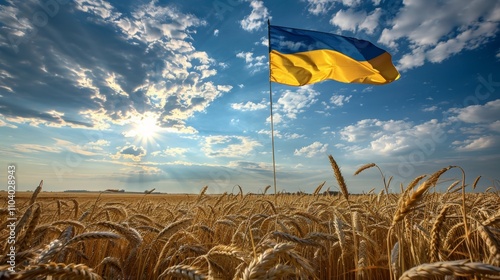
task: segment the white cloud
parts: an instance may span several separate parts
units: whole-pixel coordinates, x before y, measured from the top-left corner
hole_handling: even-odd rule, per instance
[[[497,35],[500,18],[500,5],[498,1],[466,0],[426,1],[408,0],[403,2],[404,5],[392,22],[390,27],[383,29],[379,42],[395,49],[401,40],[406,40],[410,43],[411,53],[404,55],[398,62],[398,69],[405,70],[420,66],[427,61],[438,63],[453,55],[465,50],[474,49]]]
[[[295,133],[286,133],[285,135],[285,139],[296,139],[303,138],[306,136],[304,135],[303,135]]]
[[[262,145],[260,143],[247,137],[241,136],[209,136],[204,138],[204,142],[202,147],[202,151],[204,152],[207,157],[241,157],[246,156],[252,153],[255,148]]]
[[[282,134],[281,131],[277,130],[274,130],[274,137],[277,138],[283,138],[289,140],[303,138],[306,136],[296,133],[286,133]],[[262,129],[257,132],[258,134],[262,134],[267,135],[270,137],[271,137],[271,131]]]
[[[500,119],[500,99],[496,99],[498,100],[490,101],[483,105],[473,105],[462,108],[453,108],[449,110],[449,113],[455,114],[455,116],[451,116],[449,120],[458,120],[467,123],[494,123]]]
[[[24,153],[37,153],[41,152],[54,153],[61,153],[62,149],[60,147],[48,146],[36,144],[14,144],[13,146],[14,150]]]
[[[295,91],[287,90],[283,93],[276,103],[279,112],[284,114],[287,117],[291,119],[295,119],[299,113],[302,113],[313,104],[317,102],[316,97],[320,94],[309,86],[303,86]]]
[[[317,141],[308,146],[303,147],[299,149],[295,149],[294,154],[294,155],[299,156],[304,156],[308,158],[311,158],[316,156],[323,155],[327,152],[328,144],[323,144]]]
[[[436,112],[434,111],[438,110],[438,107],[434,105],[433,106],[425,107],[421,110],[424,112]]]
[[[233,161],[229,162],[228,167],[235,168],[242,168],[247,170],[260,171],[267,171],[271,170],[272,166],[269,163],[265,162],[258,162],[240,161]]]
[[[17,126],[11,124],[4,121],[5,120],[0,119],[0,127],[6,127],[13,128],[17,128]]]
[[[277,124],[283,122],[284,118],[283,115],[278,112],[273,112],[273,120],[274,124]],[[270,116],[266,118],[266,123],[270,123],[271,116]]]
[[[110,142],[106,140],[102,139],[99,139],[99,140],[91,142],[88,143],[84,145],[84,148],[87,149],[91,150],[102,151],[104,146],[105,147],[106,147],[110,145]]]
[[[349,31],[356,32],[357,29],[359,25],[366,17],[366,12],[362,11],[357,12],[353,9],[350,9],[346,10],[340,10],[331,18],[330,23],[331,24],[337,26],[341,28],[341,30],[345,30]]]
[[[364,93],[368,92],[372,92],[373,90],[373,86],[369,86],[365,88],[361,91]]]
[[[347,126],[340,130],[340,134],[342,139],[352,143],[366,141],[376,138],[381,137],[385,133],[393,133],[409,129],[412,125],[410,123],[400,120],[395,120],[383,121],[376,119],[365,119],[359,121],[354,125]]]
[[[413,123],[401,120],[395,120],[383,121],[375,119],[366,119],[357,122],[357,124],[348,126],[340,130],[341,139],[348,142],[358,144],[355,149],[354,152],[360,155],[374,154],[385,155],[392,155],[408,151],[419,148],[419,144],[431,139],[438,144],[442,139],[446,125],[445,123],[440,123],[435,119],[414,126]]]
[[[269,107],[268,101],[265,100],[267,99],[263,99],[260,103],[256,103],[249,101],[245,103],[233,103],[231,104],[231,108],[242,111],[252,111],[264,109],[268,107]]]
[[[361,4],[362,0],[340,0],[340,1],[338,0],[338,2],[341,2],[344,6],[353,7],[359,6]]]
[[[38,114],[27,117],[20,116],[16,116],[8,117],[0,114],[0,116],[4,116],[5,120],[11,123],[25,124],[29,124],[30,126],[39,127],[40,125],[44,125],[48,127],[54,127],[58,128],[63,127],[67,127],[84,129],[88,129],[90,127],[82,122],[74,121],[69,119],[64,116],[65,114],[55,110],[51,110],[46,112],[39,112]]]
[[[216,38],[219,34],[219,30],[217,29],[215,29],[213,33],[213,34]]]
[[[498,120],[494,122],[489,125],[489,127],[492,131],[499,132],[500,132],[500,120]]]
[[[177,157],[180,156],[184,156],[184,154],[190,149],[177,147],[175,148],[168,148],[163,151],[163,154],[167,156]]]
[[[425,62],[425,55],[424,48],[423,48],[418,47],[413,49],[411,53],[408,53],[402,56],[402,57],[398,62],[397,68],[400,70],[415,68],[415,67],[422,66]]]
[[[115,19],[119,17],[120,13],[116,12],[113,6],[109,2],[102,0],[75,0],[76,8],[84,12],[91,13],[99,17],[104,20]]]
[[[439,63],[451,56],[458,53],[464,49],[474,49],[487,42],[490,37],[495,37],[498,30],[498,23],[489,22],[485,22],[471,27],[470,29],[466,30],[455,37],[448,40],[439,42],[433,49],[429,50],[427,54],[428,60],[434,63]]]
[[[382,10],[379,8],[377,8],[369,14],[364,11],[356,11],[353,9],[344,10],[340,10],[331,18],[330,22],[331,24],[339,27],[344,30],[355,32],[359,30],[364,30],[368,34],[372,34],[378,26],[380,16],[382,15]]]
[[[337,107],[342,107],[344,104],[349,102],[352,97],[352,95],[347,96],[343,95],[333,95],[330,99],[330,103],[331,103]]]
[[[358,6],[361,2],[361,0],[307,0],[308,6],[308,12],[314,15],[318,15],[325,14],[329,11],[334,8],[337,3],[339,3],[345,6],[350,7],[354,7]],[[377,5],[376,1],[374,1],[375,5]]]
[[[143,156],[145,156],[147,152],[144,148],[140,146],[138,147],[134,145],[128,145],[130,146],[125,146],[121,148],[118,152],[112,155],[110,155],[111,158],[116,160],[122,158],[126,159],[130,159],[136,162],[141,161]]]
[[[252,73],[254,73],[264,69],[267,68],[267,56],[263,55],[254,57],[254,54],[251,52],[240,52],[236,54],[236,57],[244,59],[246,63],[246,67],[250,69]]]
[[[470,138],[466,140],[462,141],[455,141],[452,143],[458,151],[475,151],[482,150],[499,146],[500,142],[499,140],[500,140],[498,136],[494,136],[488,135],[487,136],[483,136],[475,138]]]
[[[367,17],[361,22],[359,26],[359,30],[364,30],[368,34],[373,34],[376,28],[377,28],[380,21],[380,18],[382,14],[382,10],[380,8],[376,8],[374,11],[367,15]]]
[[[118,79],[122,79],[122,77],[117,77],[117,74],[111,72],[105,80],[107,86],[111,89],[117,94],[122,95],[127,97],[130,95],[124,91],[119,83]]]
[[[269,47],[269,39],[266,37],[261,37],[258,43],[257,41],[256,44],[258,44],[262,45],[266,47]]]
[[[23,10],[17,5],[13,3],[16,1],[10,1],[9,5],[2,5],[0,11],[0,22],[2,22],[2,29],[7,31],[11,33],[9,38],[3,34],[0,34],[0,46],[17,49],[18,46],[13,41],[18,40],[31,33],[36,28],[33,23],[33,21],[26,17],[25,12],[27,12]],[[3,75],[4,71],[3,69],[0,73]]]
[[[252,9],[251,13],[239,22],[242,28],[247,31],[255,31],[260,29],[270,17],[270,15],[267,9],[264,5],[264,1],[254,0],[250,1],[250,6]]]
[[[88,151],[91,149],[86,145],[83,146],[75,144],[69,141],[56,138],[52,138],[57,142],[54,145],[57,147],[59,147],[71,152],[74,153],[82,155],[89,156],[99,155],[99,153]],[[100,143],[104,144],[104,141]]]
[[[307,0],[308,4],[308,12],[314,15],[326,14],[329,10],[333,8],[335,5],[336,0]]]
[[[268,130],[262,129],[257,132],[259,134],[261,134],[266,135],[270,137],[271,137],[271,130]],[[283,136],[280,131],[275,129],[274,132],[274,137],[277,138],[282,138]]]

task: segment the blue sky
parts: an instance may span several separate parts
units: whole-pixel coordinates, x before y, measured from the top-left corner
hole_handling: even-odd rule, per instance
[[[153,188],[163,192],[197,192],[207,184],[211,193],[230,192],[238,184],[246,191],[257,192],[273,184],[269,113],[269,84],[267,34],[267,18],[276,25],[329,32],[368,40],[391,53],[402,78],[382,87],[327,81],[299,88],[272,83],[278,190],[311,191],[324,180],[332,190],[337,188],[328,159],[329,154],[333,155],[341,167],[351,193],[383,189],[382,180],[375,168],[354,177],[352,173],[363,164],[373,162],[379,165],[388,177],[393,176],[392,189],[398,192],[400,183],[406,184],[418,175],[431,173],[449,165],[457,165],[465,169],[467,184],[481,174],[478,190],[497,185],[500,158],[500,40],[499,36],[500,2],[486,0],[410,1],[310,0],[267,1],[218,0],[214,1],[136,1],[64,0],[18,1],[0,1],[0,146],[2,166],[16,165],[19,190],[33,189],[43,178],[45,190],[89,189],[94,190],[113,188],[140,191]],[[444,175],[443,189],[462,176],[458,169]]]

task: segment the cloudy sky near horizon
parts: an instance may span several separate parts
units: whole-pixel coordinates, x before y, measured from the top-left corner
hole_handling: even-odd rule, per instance
[[[163,192],[197,192],[207,184],[211,193],[230,192],[239,184],[245,191],[257,192],[273,184],[269,110],[267,19],[276,25],[329,32],[368,40],[391,53],[402,78],[392,84],[380,86],[346,84],[330,81],[302,87],[272,84],[278,189],[289,191],[311,191],[324,180],[332,190],[337,187],[328,160],[329,153],[335,157],[352,192],[380,191],[384,186],[377,170],[367,170],[354,178],[353,173],[363,164],[376,162],[388,177],[393,175],[392,188],[397,192],[400,183],[406,183],[419,175],[433,172],[448,165],[458,165],[465,170],[469,184],[480,174],[479,190],[498,184],[500,156],[500,41],[499,34],[500,2],[485,0],[401,1],[317,0],[269,1],[248,0],[176,1],[33,0],[23,1],[1,0],[0,5],[0,145],[2,167],[16,164],[19,190],[33,189],[42,178],[46,190],[88,189],[97,190],[112,188],[140,191],[153,188]],[[458,169],[444,175],[444,188],[462,176]]]

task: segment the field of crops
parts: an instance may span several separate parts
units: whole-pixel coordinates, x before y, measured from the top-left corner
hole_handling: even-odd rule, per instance
[[[469,193],[476,185],[465,186],[462,180],[450,182],[448,192],[436,192],[434,188],[442,174],[455,167],[446,167],[432,174],[419,176],[399,193],[386,193],[390,180],[383,179],[387,189],[379,193],[370,192],[363,195],[350,195],[335,160],[329,158],[341,193],[324,195],[321,184],[309,194],[298,195],[282,194],[270,195],[267,187],[263,194],[246,194],[241,190],[234,194],[208,195],[206,186],[198,195],[120,194],[58,194],[42,192],[42,184],[33,193],[17,194],[16,203],[19,218],[15,230],[16,238],[15,273],[8,269],[9,245],[6,241],[9,234],[7,205],[2,205],[0,234],[1,264],[0,279],[421,279],[421,277],[433,279],[491,279],[500,277],[500,193],[491,187],[485,193]],[[379,166],[368,164],[359,169],[356,174]]]

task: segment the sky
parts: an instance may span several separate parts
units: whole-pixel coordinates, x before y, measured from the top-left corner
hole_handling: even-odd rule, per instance
[[[123,189],[129,191],[150,190],[174,193],[197,193],[206,185],[209,193],[237,192],[239,185],[246,192],[262,192],[267,185],[273,185],[273,170],[270,115],[270,89],[272,93],[277,190],[313,192],[318,185],[326,181],[323,191],[339,189],[327,155],[332,155],[340,166],[350,193],[381,191],[384,187],[379,169],[371,168],[354,177],[354,172],[364,164],[375,162],[387,179],[392,177],[390,190],[396,192],[419,175],[432,173],[453,164],[464,170],[467,185],[482,175],[475,191],[483,191],[490,187],[499,188],[500,144],[500,40],[499,36],[500,2],[487,0],[399,1],[375,0],[296,0],[284,1],[232,0],[115,1],[95,0],[0,0],[0,165],[3,172],[0,176],[6,182],[8,165],[15,165],[18,190],[33,190],[43,179],[45,191]],[[288,86],[269,82],[267,19],[274,25],[321,31],[367,40],[390,53],[401,78],[387,85],[346,84],[330,80],[302,87]],[[439,188],[444,190],[456,180],[462,180],[462,170],[454,168],[443,175]]]

